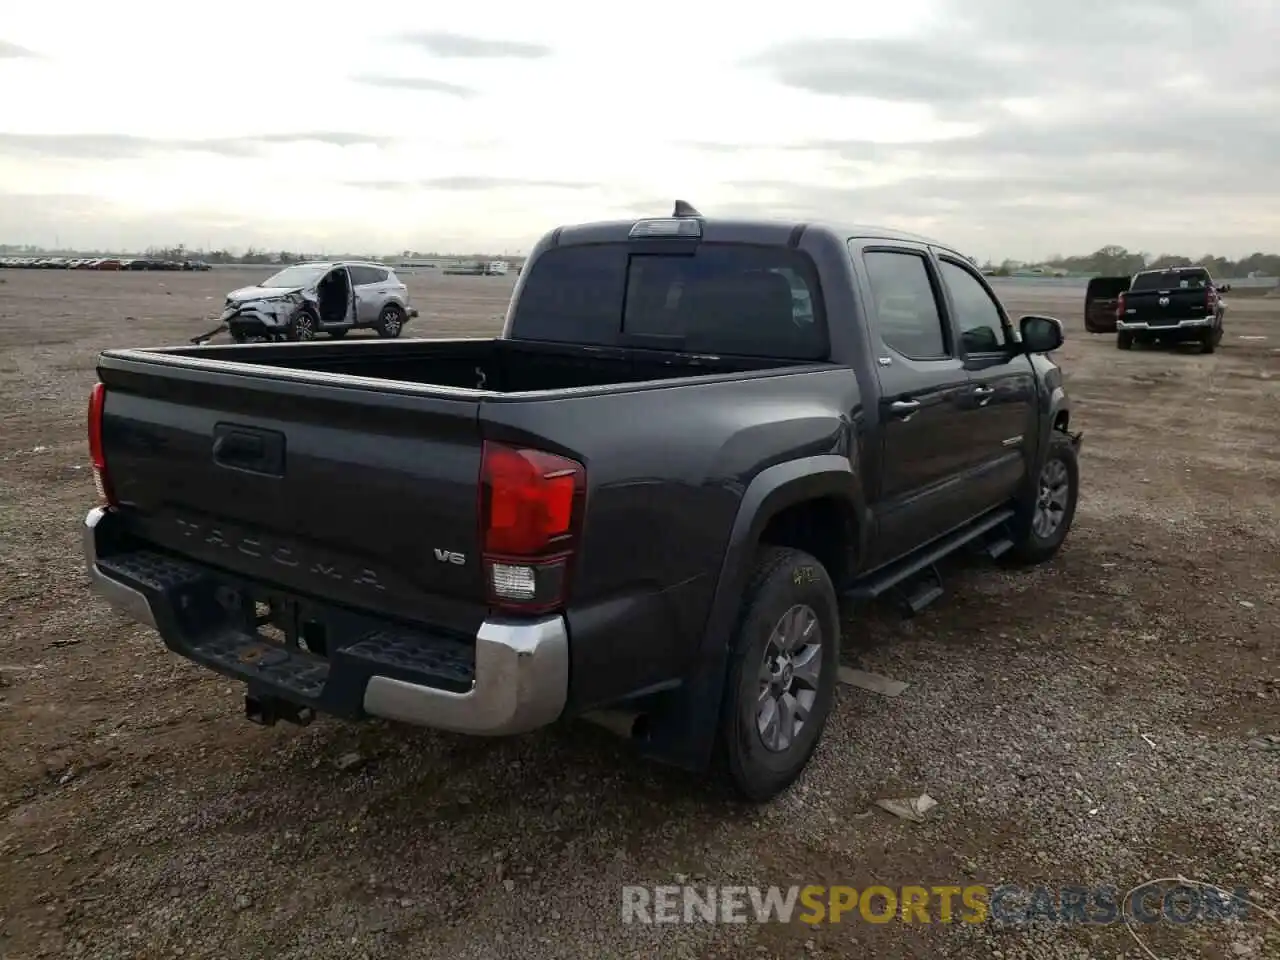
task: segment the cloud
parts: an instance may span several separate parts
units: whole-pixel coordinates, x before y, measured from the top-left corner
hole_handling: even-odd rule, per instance
[[[341,148],[365,145],[383,146],[391,142],[389,138],[337,131],[311,131],[298,133],[278,133],[220,138],[194,139],[152,138],[123,134],[31,134],[0,132],[0,155],[25,156],[42,159],[79,160],[108,160],[129,159],[175,152],[198,152],[230,157],[249,157],[259,155],[268,147],[306,143],[317,143]]]
[[[1054,7],[1021,4],[1011,0],[945,0],[921,32],[905,37],[846,39],[828,37],[790,41],[769,47],[743,61],[747,68],[765,72],[784,85],[811,93],[921,103],[943,109],[1082,90],[1143,87],[1186,72],[1218,72],[1225,34],[1246,38],[1254,53],[1265,53],[1269,46],[1246,20],[1253,12],[1274,22],[1276,16],[1256,0],[1080,0],[1078,4]],[[1211,64],[1205,42],[1211,40],[1214,56]]]
[[[298,133],[275,133],[233,138],[230,142],[254,145],[259,143],[282,144],[291,144],[311,142],[340,147],[361,146],[386,146],[393,141],[389,137],[339,131],[311,131]],[[205,144],[211,141],[197,141]]]
[[[0,39],[0,60],[7,59],[41,59],[41,55],[31,50],[10,42]]]
[[[1056,7],[997,0],[947,0],[918,33],[890,38],[797,40],[768,47],[743,61],[743,68],[828,101],[834,129],[856,129],[857,97],[928,107],[938,121],[959,122],[969,134],[926,141],[887,143],[847,135],[776,146],[700,145],[702,149],[804,151],[830,175],[831,186],[751,182],[739,184],[738,211],[786,210],[809,216],[865,222],[932,224],[941,233],[1013,232],[1034,233],[1037,217],[1044,217],[1054,233],[1079,236],[1108,223],[1114,235],[1185,234],[1191,247],[1204,242],[1205,227],[1226,235],[1271,229],[1275,218],[1249,221],[1248,211],[1274,207],[1274,171],[1280,163],[1280,64],[1270,49],[1280,30],[1280,9],[1259,0],[1092,0]]]
[[[186,235],[211,236],[226,234],[237,239],[249,235],[260,223],[220,211],[188,209],[179,212],[157,213],[142,211],[94,195],[71,193],[34,193],[0,190],[0,237],[7,241],[52,243],[59,232],[63,241],[87,249],[142,249],[151,244],[176,242],[172,238]]]
[[[439,190],[453,192],[467,192],[512,189],[551,189],[582,190],[595,188],[596,184],[579,182],[480,176],[456,175],[405,181],[389,180],[372,180],[350,181],[345,185],[356,188],[383,191],[426,190]]]
[[[1004,63],[985,54],[976,55],[963,49],[936,48],[919,40],[822,38],[779,44],[745,61],[748,66],[764,69],[785,85],[812,93],[925,103],[946,106],[998,98],[1002,91],[1016,89],[1016,63]]]
[[[552,49],[546,45],[527,42],[489,39],[444,31],[404,32],[396,36],[399,41],[418,47],[436,57],[467,59],[543,59],[552,55]]]
[[[367,85],[388,88],[440,93],[461,98],[468,98],[474,96],[475,92],[472,88],[444,81],[423,77],[409,77],[378,74],[362,74],[352,77],[356,82]]]

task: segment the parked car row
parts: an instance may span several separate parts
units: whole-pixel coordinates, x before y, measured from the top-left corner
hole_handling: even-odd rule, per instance
[[[83,269],[117,271],[122,270],[208,271],[211,265],[200,260],[166,260],[146,258],[75,258],[53,257],[0,257],[0,268],[53,269]]]

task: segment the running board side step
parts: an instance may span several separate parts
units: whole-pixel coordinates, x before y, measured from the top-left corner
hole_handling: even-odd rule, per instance
[[[944,594],[944,588],[941,574],[935,563],[904,582],[895,591],[904,616],[910,617],[918,614]]]
[[[986,544],[984,550],[985,554],[991,558],[996,559],[1005,554],[1014,547],[1014,541],[1007,537],[1001,537],[997,539],[993,539]]]
[[[933,575],[929,578],[937,591],[925,601],[925,606],[941,595],[941,582],[934,568],[938,561],[981,538],[1014,518],[1016,512],[1011,508],[1003,508],[962,526],[911,555],[893,563],[854,583],[842,596],[853,601],[865,601],[879,597],[891,589],[924,572],[932,570]],[[1014,543],[1002,535],[983,550],[993,558],[1006,552]],[[908,596],[919,598],[932,593],[931,589],[910,590]]]

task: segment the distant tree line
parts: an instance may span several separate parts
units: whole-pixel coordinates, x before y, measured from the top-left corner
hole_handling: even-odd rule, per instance
[[[1204,266],[1216,277],[1241,278],[1253,275],[1273,277],[1280,276],[1280,254],[1254,253],[1238,260],[1207,254],[1197,258],[1181,255],[1163,253],[1156,255],[1144,252],[1131,252],[1119,245],[1107,245],[1091,254],[1074,256],[1053,255],[1038,265],[1075,275],[1091,275],[1118,276],[1129,275],[1145,269],[1190,265]],[[986,263],[983,269],[995,275],[1009,275],[1029,265],[1010,260],[997,264]]]

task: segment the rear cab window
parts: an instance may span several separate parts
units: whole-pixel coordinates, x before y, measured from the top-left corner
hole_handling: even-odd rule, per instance
[[[1200,269],[1151,271],[1137,274],[1134,278],[1131,289],[1136,292],[1162,290],[1191,289],[1203,289],[1211,282],[1207,271]]]
[[[674,253],[668,244],[652,252],[622,243],[566,246],[544,251],[530,267],[513,309],[511,336],[518,339],[597,345],[621,345],[703,354],[723,354],[797,360],[824,360],[829,350],[826,323],[816,272],[806,256],[790,248],[733,243],[701,242]]]

